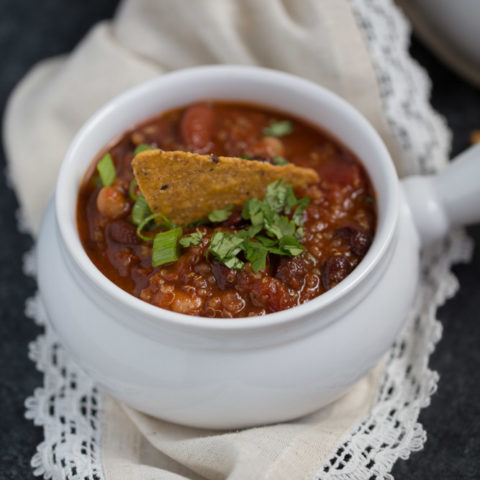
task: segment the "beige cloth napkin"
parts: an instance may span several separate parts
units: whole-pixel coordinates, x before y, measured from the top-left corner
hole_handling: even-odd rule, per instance
[[[56,171],[67,146],[82,123],[106,101],[129,87],[167,71],[194,65],[220,63],[253,64],[288,71],[315,81],[338,93],[361,110],[383,137],[402,173],[410,167],[399,162],[395,143],[385,120],[375,76],[366,46],[347,0],[125,0],[113,21],[97,25],[68,57],[40,62],[21,83],[10,100],[4,126],[4,136],[12,182],[17,191],[27,228],[36,234],[46,201],[54,189]],[[181,427],[157,420],[123,406],[107,397],[104,403],[101,456],[106,480],[195,479],[201,478],[238,480],[273,479],[277,480],[308,479],[320,468],[345,435],[362,419],[375,399],[381,367],[356,384],[342,399],[312,415],[290,423],[226,433],[211,432]]]
[[[216,432],[183,427],[156,419],[119,404],[110,398],[106,398],[102,448],[102,462],[106,480],[186,480],[210,479],[215,480],[310,480],[323,466],[348,432],[364,417],[375,398],[383,369],[381,365],[359,382],[341,399],[311,415],[287,423],[229,432]]]

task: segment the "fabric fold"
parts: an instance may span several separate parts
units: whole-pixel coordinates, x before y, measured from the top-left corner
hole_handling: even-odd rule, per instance
[[[160,68],[135,56],[112,36],[112,27],[107,23],[101,23],[90,30],[86,37],[68,57],[60,57],[42,62],[35,66],[16,88],[9,100],[4,119],[4,139],[11,179],[16,191],[29,230],[36,235],[47,202],[54,189],[58,168],[71,140],[81,126],[98,108],[116,95],[141,82],[150,79],[162,72]]]
[[[162,479],[165,471],[174,471],[184,479],[235,480],[254,479],[277,480],[300,480],[313,478],[318,469],[349,429],[365,415],[375,399],[378,381],[383,370],[383,363],[353,387],[339,400],[315,413],[287,423],[229,432],[209,431],[175,425],[149,416],[120,404],[111,398],[107,398],[105,426],[102,442],[103,464],[107,479],[123,480],[131,477],[136,470],[148,470],[148,476],[138,478]],[[156,456],[146,455],[151,450],[162,453]],[[124,472],[126,458],[128,458],[128,473]]]

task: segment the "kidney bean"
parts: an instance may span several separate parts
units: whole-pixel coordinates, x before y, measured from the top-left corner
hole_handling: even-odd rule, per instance
[[[110,260],[117,270],[121,277],[128,277],[130,274],[130,268],[138,262],[138,258],[132,253],[128,251],[122,249],[120,250],[109,250],[108,255]]]
[[[222,223],[222,227],[233,228],[238,229],[243,227],[244,226],[249,224],[249,222],[243,219],[240,211],[236,211],[231,214],[229,218],[223,222]]]
[[[350,243],[353,253],[359,257],[363,257],[366,253],[372,241],[371,235],[364,231],[356,230],[352,235],[350,239]]]
[[[345,240],[350,243],[350,238],[354,230],[353,228],[349,226],[345,226],[345,227],[338,228],[335,232],[334,237],[336,238],[340,238]]]
[[[215,261],[211,264],[212,271],[215,278],[218,286],[221,290],[225,290],[231,288],[235,285],[237,273],[235,270],[231,270],[222,263]]]
[[[190,148],[198,152],[203,151],[210,144],[213,131],[214,116],[215,116],[213,109],[205,104],[196,104],[186,110],[181,120],[180,127],[180,131],[183,142]]]
[[[350,246],[353,253],[359,257],[363,257],[366,253],[372,241],[372,238],[370,234],[362,230],[361,230],[348,226],[336,230],[335,234],[335,238],[341,238],[346,240]]]
[[[294,257],[290,258],[286,257],[282,257],[279,262],[275,277],[282,281],[288,288],[299,290],[303,287],[305,281],[305,277],[308,270],[305,260],[301,257]]]
[[[349,274],[352,269],[351,265],[347,258],[343,255],[335,255],[327,259],[322,268],[322,272],[321,277],[323,287],[328,290],[337,284],[342,280]]]
[[[141,239],[137,236],[135,227],[129,223],[123,220],[117,220],[112,222],[108,223],[105,230],[108,238],[120,244],[129,245],[136,245],[141,243]]]

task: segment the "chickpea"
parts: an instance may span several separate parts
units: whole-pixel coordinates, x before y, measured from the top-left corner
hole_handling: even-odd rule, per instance
[[[105,215],[111,218],[118,218],[126,212],[128,208],[128,203],[124,195],[120,191],[113,187],[103,187],[98,194],[97,198],[96,203],[98,210],[101,214]]]
[[[131,136],[131,140],[134,145],[139,145],[143,143],[147,143],[145,135],[140,131],[134,131]]]

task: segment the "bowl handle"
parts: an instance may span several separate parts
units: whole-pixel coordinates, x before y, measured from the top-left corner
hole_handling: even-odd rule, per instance
[[[402,181],[403,187],[422,245],[428,244],[443,237],[451,228],[480,222],[480,143],[471,147],[459,155],[443,170],[436,175],[420,176],[411,176]]]

